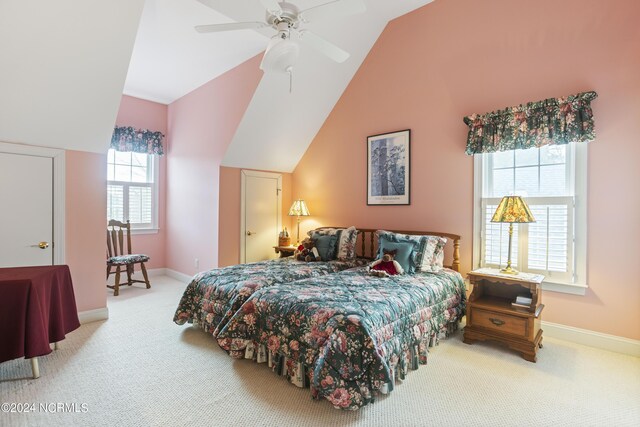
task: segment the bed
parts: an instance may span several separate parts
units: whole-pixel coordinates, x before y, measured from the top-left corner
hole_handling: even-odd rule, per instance
[[[307,278],[324,276],[367,264],[368,260],[362,257],[362,253],[355,246],[350,248],[353,254],[346,254],[346,260],[338,260],[314,262],[297,261],[291,257],[225,267],[202,272],[193,277],[183,294],[174,315],[173,321],[180,326],[189,323],[197,324],[201,328],[215,337],[230,318],[251,295],[259,289],[281,283],[288,283]],[[367,241],[367,233],[371,234],[374,230],[356,230],[354,226],[355,236],[353,244]],[[319,229],[328,232],[332,230],[351,230],[337,227],[324,227]],[[365,244],[357,247],[364,251]]]
[[[464,280],[457,271],[459,264],[459,236],[447,234],[454,242],[454,266],[435,272],[425,272],[381,278],[370,275],[365,267],[359,267],[328,276],[310,278],[291,283],[282,283],[256,291],[229,320],[217,336],[218,343],[234,358],[244,358],[266,363],[276,372],[298,386],[310,386],[312,396],[317,399],[326,398],[338,409],[356,409],[373,401],[377,393],[392,392],[395,383],[403,379],[409,370],[418,368],[420,364],[426,364],[428,349],[456,329],[465,311],[466,298]]]

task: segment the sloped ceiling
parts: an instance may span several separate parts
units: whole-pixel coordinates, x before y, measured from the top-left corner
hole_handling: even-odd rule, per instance
[[[0,56],[2,65],[0,69],[0,141],[21,143],[96,152],[106,152],[118,109],[144,0],[63,0],[49,1],[27,0],[0,0]]]
[[[306,27],[350,52],[351,56],[345,63],[338,64],[303,45],[299,59],[293,73],[293,91],[289,94],[289,80],[287,75],[265,73],[223,159],[223,166],[291,172],[296,166],[369,51],[389,21],[408,12],[431,2],[431,0],[366,0],[367,10],[364,14],[308,24]],[[209,4],[225,15],[239,21],[263,20],[263,11],[258,0],[237,1],[209,0]],[[295,0],[295,4],[301,9],[320,4],[327,1]]]
[[[241,31],[210,34],[200,34],[193,30],[195,25],[233,22],[231,19],[195,0],[146,0],[125,85],[124,94],[165,104],[170,103],[235,67],[264,50],[269,38],[255,31]]]
[[[390,20],[431,2],[431,0],[364,0],[367,6],[367,13],[346,17],[340,16],[307,24],[303,27],[311,30],[348,51],[352,56],[344,63],[338,64],[303,44],[300,57],[293,73],[293,90],[290,94],[288,75],[268,74],[264,75],[225,155],[223,165],[228,166],[283,171],[292,171],[382,31]],[[207,34],[197,34],[192,27],[201,24],[252,21],[263,21],[266,17],[264,7],[259,0],[147,0],[137,37],[125,88],[126,94],[168,104],[264,50],[274,31],[269,28],[257,31],[247,30]],[[289,0],[301,10],[329,2],[329,0]]]

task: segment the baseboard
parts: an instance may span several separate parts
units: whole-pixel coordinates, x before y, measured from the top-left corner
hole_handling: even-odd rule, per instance
[[[163,269],[165,270],[164,275],[165,275],[172,278],[184,283],[188,283],[191,281],[192,277],[183,273],[167,268]]]
[[[78,316],[80,324],[84,324],[92,322],[106,320],[109,318],[109,314],[108,307],[105,307],[97,309],[91,310],[86,311],[78,312]]]
[[[563,325],[544,321],[541,324],[545,337],[555,338],[593,347],[637,357],[640,357],[640,341],[578,328]]]
[[[156,268],[152,269],[147,269],[147,273],[149,278],[167,275],[166,268]],[[136,269],[132,277],[137,280],[142,280],[144,279],[141,271],[137,265]],[[112,272],[107,281],[108,284],[113,285],[115,282],[115,272]],[[121,281],[126,280],[126,273],[122,272],[121,275]]]
[[[149,277],[162,276],[166,275],[166,268],[155,268],[153,269],[147,269],[147,272]],[[135,275],[136,274],[142,275],[140,271],[136,271]]]

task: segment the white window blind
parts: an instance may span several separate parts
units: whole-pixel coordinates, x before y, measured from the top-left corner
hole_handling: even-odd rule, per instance
[[[157,213],[156,202],[155,173],[157,166],[154,156],[142,153],[120,152],[110,149],[108,153],[107,176],[107,219],[115,219],[121,221],[130,221],[133,228],[156,228],[156,221]]]
[[[485,154],[482,154],[481,185],[475,187],[481,189],[480,206],[481,219],[475,222],[480,225],[480,266],[497,267],[506,266],[508,247],[508,224],[490,223],[501,197],[508,195],[518,195],[523,197],[536,219],[535,223],[514,225],[512,249],[512,266],[522,271],[544,274],[547,279],[562,283],[574,283],[576,264],[575,255],[575,144],[569,144]]]

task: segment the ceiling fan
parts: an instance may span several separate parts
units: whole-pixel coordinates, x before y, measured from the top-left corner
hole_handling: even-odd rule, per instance
[[[274,0],[260,0],[266,11],[265,21],[243,22],[203,25],[196,26],[195,30],[200,33],[206,33],[247,29],[274,28],[277,32],[270,40],[262,60],[260,67],[263,71],[285,72],[291,74],[299,53],[299,40],[320,52],[336,62],[341,63],[347,60],[350,54],[339,47],[314,33],[302,28],[306,23],[365,12],[366,8],[363,0],[334,0],[306,9],[300,10],[292,3]],[[197,0],[203,4],[211,7],[207,0]],[[292,34],[296,36],[297,39],[292,39]]]

